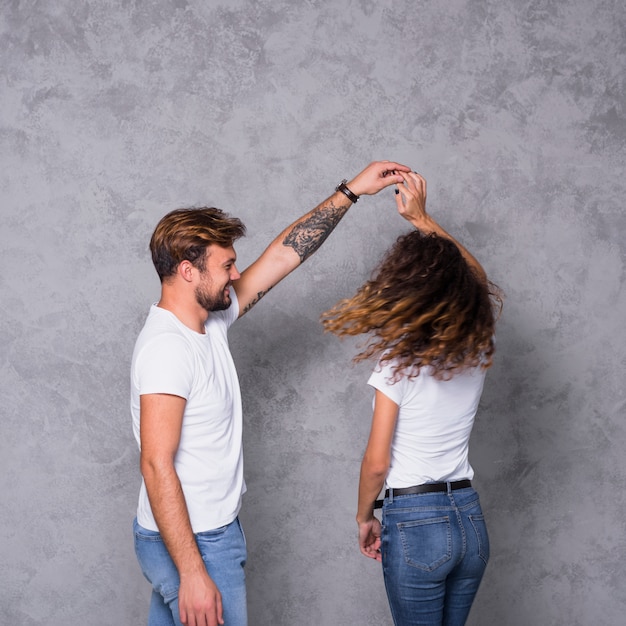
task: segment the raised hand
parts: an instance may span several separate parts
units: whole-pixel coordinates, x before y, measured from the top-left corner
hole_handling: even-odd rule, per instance
[[[410,168],[402,164],[390,161],[378,161],[372,163],[350,181],[346,184],[350,190],[358,196],[363,195],[372,195],[377,193],[384,188],[394,184],[402,183],[404,179],[402,175],[411,172]]]
[[[426,211],[427,186],[426,181],[421,175],[414,172],[400,174],[403,179],[403,184],[397,184],[396,202],[399,214],[406,219],[417,225],[428,217]]]

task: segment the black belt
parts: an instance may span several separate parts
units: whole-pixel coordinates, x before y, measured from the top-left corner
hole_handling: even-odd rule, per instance
[[[422,494],[423,493],[448,492],[448,487],[452,490],[456,490],[471,487],[471,481],[467,479],[452,482],[426,483],[405,488],[392,488],[393,496]],[[383,500],[376,500],[374,506],[375,509],[383,507]],[[390,490],[386,489],[384,498],[388,498],[390,494]]]

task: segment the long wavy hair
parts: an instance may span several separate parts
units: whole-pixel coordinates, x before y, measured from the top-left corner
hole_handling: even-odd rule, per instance
[[[497,286],[481,277],[465,260],[456,244],[447,238],[414,230],[399,237],[367,281],[352,298],[339,301],[334,307],[322,314],[324,330],[340,336],[371,335],[363,348],[354,358],[356,362],[371,358],[392,362],[394,381],[406,376],[417,377],[423,367],[430,367],[430,373],[438,379],[449,379],[457,372],[474,367],[487,368],[491,366],[495,347],[494,342],[495,323],[502,306],[502,296]]]

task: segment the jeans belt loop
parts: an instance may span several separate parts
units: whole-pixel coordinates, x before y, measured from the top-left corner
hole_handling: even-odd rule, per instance
[[[393,488],[389,488],[389,501],[391,505],[393,502]]]

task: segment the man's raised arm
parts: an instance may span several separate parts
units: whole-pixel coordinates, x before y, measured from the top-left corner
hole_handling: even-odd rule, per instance
[[[283,230],[272,242],[258,259],[247,268],[233,284],[240,306],[240,316],[247,312],[273,287],[315,252],[327,238],[354,202],[362,195],[374,195],[386,187],[403,182],[400,172],[409,172],[411,168],[389,160],[372,163],[349,182],[343,181],[331,196]]]

